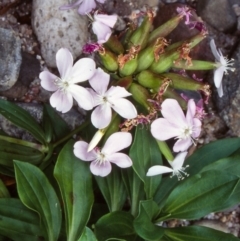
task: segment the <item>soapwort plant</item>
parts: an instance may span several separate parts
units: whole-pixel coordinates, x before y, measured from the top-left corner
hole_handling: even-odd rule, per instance
[[[38,123],[29,113],[17,105],[7,100],[0,100],[0,114],[14,124],[30,133],[35,141],[23,140],[8,135],[1,130],[0,137],[0,172],[4,178],[0,183],[0,240],[29,241],[45,240],[49,241],[66,240],[71,241],[140,240],[157,241],[215,241],[219,240],[236,241],[240,239],[229,234],[206,227],[191,225],[191,220],[199,219],[212,212],[222,211],[240,203],[240,138],[223,139],[200,146],[197,139],[201,136],[202,121],[206,116],[203,103],[207,104],[210,93],[210,85],[191,76],[187,70],[215,70],[215,87],[220,88],[223,74],[231,64],[211,42],[211,47],[217,63],[191,59],[191,50],[207,36],[206,28],[201,28],[197,35],[179,42],[170,43],[168,36],[182,21],[189,25],[192,16],[190,8],[177,9],[174,17],[159,27],[153,28],[154,12],[149,7],[135,15],[135,20],[119,35],[112,34],[112,28],[116,21],[116,16],[109,18],[107,14],[92,11],[96,6],[96,1],[82,1],[60,8],[65,9],[79,7],[79,13],[91,15],[98,25],[105,24],[106,31],[102,31],[100,37],[96,23],[92,25],[96,38],[86,45],[83,52],[87,54],[95,53],[95,60],[90,55],[80,59],[74,64],[70,51],[63,47],[55,54],[59,75],[51,73],[48,69],[41,71],[40,78],[42,87],[54,93],[50,96],[50,105],[44,103],[42,123]],[[76,104],[87,112],[81,125],[71,130],[58,114],[59,111],[65,114]],[[166,222],[173,219],[190,220],[190,226],[169,228]]]

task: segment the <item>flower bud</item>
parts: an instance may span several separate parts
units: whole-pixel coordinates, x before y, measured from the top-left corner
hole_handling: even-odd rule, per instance
[[[99,129],[94,135],[88,146],[87,152],[88,150],[88,152],[94,149],[100,141],[104,135],[107,129],[108,128],[103,128],[105,129]]]
[[[105,44],[104,42],[104,46],[111,50],[113,52],[117,54],[121,54],[124,53],[124,49],[122,44],[119,40],[116,35],[111,35],[111,36]]]
[[[114,86],[118,86],[123,87],[127,90],[130,86],[131,85],[133,80],[132,77],[133,76],[127,76],[125,77],[124,77],[118,80],[114,85]]]
[[[123,67],[119,69],[119,72],[121,76],[128,76],[134,73],[137,67],[138,63],[137,59],[133,59],[129,60],[125,63]]]
[[[192,60],[192,64],[190,66],[186,65],[185,61],[180,61],[176,63],[173,64],[174,69],[175,68],[178,68],[188,70],[207,70],[216,69],[216,63],[211,62],[207,61]]]
[[[113,53],[107,49],[106,49],[102,47],[98,52],[99,52],[99,55],[103,65],[106,69],[112,72],[116,71],[118,68],[117,56]]]

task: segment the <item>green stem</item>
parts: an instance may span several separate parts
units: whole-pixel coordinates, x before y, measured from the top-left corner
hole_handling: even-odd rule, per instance
[[[18,144],[24,146],[30,147],[38,150],[44,153],[45,153],[49,150],[48,149],[47,147],[43,145],[30,142],[23,140],[18,139],[16,138],[5,136],[0,135],[0,140],[2,140],[6,141],[10,143]]]
[[[84,121],[83,124],[82,124],[67,135],[61,139],[54,143],[53,144],[53,149],[64,142],[71,138],[72,136],[80,131],[84,128],[89,124],[89,121]]]
[[[164,141],[158,141],[157,139],[157,143],[161,152],[168,161],[173,161],[174,159],[174,157],[166,142]]]

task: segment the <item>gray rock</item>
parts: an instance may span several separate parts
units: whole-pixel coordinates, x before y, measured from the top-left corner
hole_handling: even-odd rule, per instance
[[[74,59],[80,55],[82,50],[82,46],[87,42],[88,38],[88,20],[86,16],[81,16],[78,14],[76,9],[64,10],[59,10],[59,7],[66,4],[67,0],[33,0],[32,17],[32,24],[35,34],[36,34],[41,46],[41,51],[42,55],[45,60],[47,65],[51,67],[56,67],[56,63],[55,58],[56,52],[62,47],[68,48],[72,52]]]
[[[0,82],[0,91],[8,90],[9,89],[15,84],[17,80],[19,75],[20,67],[22,61],[21,52],[21,42],[19,38],[17,37],[13,31],[6,29],[0,28]]]
[[[201,1],[197,1],[197,12],[202,18],[205,21],[220,31],[227,32],[225,31],[230,31],[234,28],[237,23],[237,19],[231,5],[228,0],[199,0]]]

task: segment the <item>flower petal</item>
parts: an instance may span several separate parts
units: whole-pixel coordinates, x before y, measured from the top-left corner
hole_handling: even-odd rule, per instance
[[[180,128],[168,122],[166,119],[162,118],[157,118],[159,119],[154,120],[151,125],[151,132],[154,138],[155,138],[162,141],[167,140],[174,137],[179,136],[180,132]]]
[[[87,149],[88,151],[88,145],[89,147],[88,143],[87,143],[83,141],[77,141],[74,145],[74,149],[73,151],[75,156],[82,160],[83,161],[92,161],[96,159],[97,157],[97,155],[95,151],[93,150],[88,152]]]
[[[193,121],[193,131],[192,136],[193,138],[197,138],[200,134],[201,132],[201,128],[202,124],[200,120],[198,118],[194,118]]]
[[[107,41],[111,35],[112,33],[111,29],[109,27],[102,23],[98,22],[95,21],[94,23],[93,21],[92,28],[93,31],[95,35],[96,33],[97,38],[99,43],[102,43],[107,42]]]
[[[106,176],[110,173],[112,169],[111,164],[110,162],[106,161],[100,165],[98,162],[94,161],[90,163],[90,169],[92,173],[93,174],[97,176],[105,177]]]
[[[195,116],[196,112],[196,105],[193,99],[190,99],[188,102],[188,106],[187,110],[186,119],[189,124],[192,125],[194,116]]]
[[[99,129],[102,129],[106,127],[110,124],[112,115],[112,112],[110,106],[107,104],[104,104],[97,106],[93,111],[91,115],[91,121],[94,126]]]
[[[178,102],[174,99],[165,99],[161,106],[161,112],[164,118],[166,118],[168,121],[176,126],[183,127],[187,125],[186,119],[182,110]]]
[[[85,15],[89,13],[94,9],[96,8],[96,4],[94,0],[83,0],[83,1],[78,10],[78,13],[81,15]]]
[[[77,102],[80,107],[86,110],[91,110],[93,107],[93,100],[92,96],[89,92],[88,90],[81,86],[77,85],[70,85],[68,88],[69,93],[70,93]]]
[[[104,4],[106,0],[97,0],[98,2],[103,4],[103,2]]]
[[[189,152],[182,152],[178,154],[177,154],[173,161],[171,162],[170,160],[169,163],[173,168],[175,170],[179,170],[183,165],[185,159],[188,153]]]
[[[157,166],[153,166],[150,168],[149,169],[146,175],[149,176],[153,176],[161,174],[173,172],[173,169],[170,168],[165,166],[155,165]]]
[[[62,79],[64,79],[70,72],[72,68],[73,64],[73,58],[71,52],[66,48],[62,48],[58,50],[56,54],[56,62],[58,70]]]
[[[216,88],[219,88],[222,82],[222,80],[225,68],[226,67],[222,66],[218,68],[214,71],[214,81]]]
[[[78,7],[82,2],[84,0],[79,0],[75,2],[75,3],[64,5],[59,8],[61,10],[66,10]]]
[[[127,119],[131,119],[137,117],[137,111],[135,107],[130,101],[123,98],[118,98],[120,99],[113,99],[115,100],[111,102],[112,106],[112,107],[114,110],[116,112],[121,116]]]
[[[82,58],[75,63],[70,74],[69,79],[70,79],[69,82],[72,83],[77,83],[85,81],[91,78],[94,74],[96,70],[96,65],[95,61],[90,58]]]
[[[132,141],[132,136],[130,133],[126,132],[116,132],[110,136],[107,140],[103,148],[102,149],[102,153],[107,154],[112,154],[117,152],[121,150],[126,148],[131,145]]]
[[[50,99],[50,103],[52,107],[56,108],[56,110],[61,111],[59,112],[65,113],[69,111],[72,108],[73,104],[73,99],[71,94],[67,92],[68,93],[65,93],[59,90],[56,91],[56,92],[51,95]]]
[[[104,95],[107,90],[108,85],[110,80],[110,75],[105,72],[100,68],[98,68],[95,72],[95,74],[89,80],[89,82],[91,86],[98,94],[103,95]]]
[[[218,89],[217,87],[217,91],[220,98],[221,97],[223,96],[223,90],[222,83],[219,87]]]
[[[94,17],[95,21],[99,22],[109,27],[113,28],[116,23],[118,17],[116,16],[118,15],[114,15],[100,14],[95,14]]]
[[[217,50],[214,39],[213,38],[210,42],[210,44],[211,50],[215,58],[219,63],[220,60],[220,56]]]
[[[109,160],[112,164],[113,163],[122,168],[127,168],[131,166],[132,166],[132,162],[131,158],[127,155],[123,153],[115,153],[108,156],[108,162]]]
[[[53,74],[48,71],[42,71],[39,76],[39,77],[41,80],[41,86],[45,89],[49,91],[56,91],[58,88],[56,84],[55,85],[55,80],[59,79],[57,78],[59,77]]]
[[[192,141],[190,137],[185,139],[180,139],[174,144],[173,149],[174,152],[178,152],[182,151],[181,152],[185,151],[192,145]]]
[[[106,96],[109,98],[114,98],[114,99],[126,97],[133,95],[124,88],[125,87],[115,86],[111,86],[111,88],[107,91]]]

